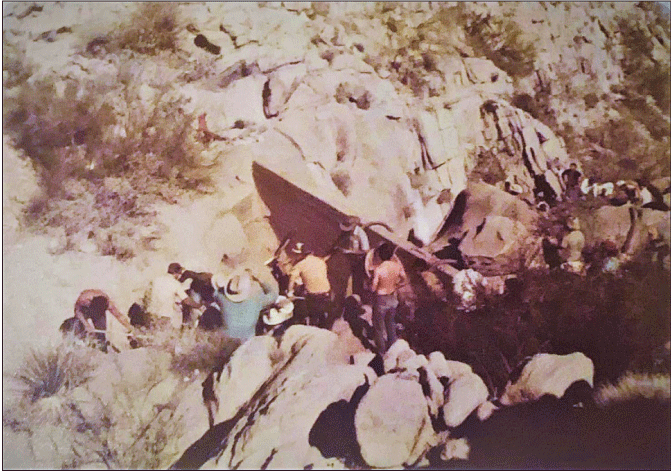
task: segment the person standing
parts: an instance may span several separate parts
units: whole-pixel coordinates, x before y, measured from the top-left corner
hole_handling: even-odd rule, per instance
[[[247,268],[233,273],[224,284],[220,282],[220,276],[215,276],[215,285],[218,289],[214,292],[214,299],[221,313],[223,326],[230,337],[237,338],[244,342],[255,335],[261,311],[275,301],[280,293],[275,279],[263,281],[256,276]]]
[[[311,325],[328,329],[331,318],[331,286],[328,278],[326,261],[321,257],[317,257],[312,253],[305,250],[303,243],[298,242],[289,252],[293,262],[293,268],[291,269],[287,297],[292,298],[296,288],[301,282],[304,288],[305,306],[307,313],[307,318]]]
[[[581,181],[582,173],[578,169],[576,163],[571,163],[569,169],[566,169],[561,175],[561,179],[565,189],[565,198],[569,201],[575,201],[579,199],[581,192]]]
[[[339,246],[343,253],[347,255],[350,262],[351,275],[352,279],[352,293],[360,296],[363,294],[365,277],[364,259],[366,254],[370,248],[370,244],[366,233],[361,225],[361,221],[358,217],[352,216],[345,221],[338,224],[342,232]]]
[[[401,263],[397,258],[393,259],[395,248],[391,243],[385,242],[376,250],[382,262],[374,269],[371,288],[374,295],[373,314],[373,326],[376,345],[380,354],[384,354],[391,345],[396,341],[397,337],[395,321],[396,311],[398,304],[397,292],[400,287],[408,282],[408,278]]]
[[[570,231],[563,238],[560,246],[566,261],[562,266],[566,271],[573,273],[580,274],[584,274],[584,264],[582,258],[582,251],[585,246],[585,237],[580,227],[580,223],[578,217],[570,217],[567,222],[567,227]]]

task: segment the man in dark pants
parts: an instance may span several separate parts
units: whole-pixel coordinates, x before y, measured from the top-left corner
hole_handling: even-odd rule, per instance
[[[289,252],[293,265],[290,275],[287,298],[293,297],[295,288],[301,282],[305,289],[305,305],[311,325],[324,328],[330,328],[329,324],[332,319],[331,287],[327,273],[327,266],[325,260],[310,253],[305,250],[302,243],[297,243]]]

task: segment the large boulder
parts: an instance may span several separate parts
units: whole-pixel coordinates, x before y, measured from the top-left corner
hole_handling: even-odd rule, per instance
[[[228,361],[221,374],[214,382],[214,393],[218,400],[219,406],[214,418],[214,423],[220,423],[233,417],[237,412],[256,392],[259,388],[273,373],[273,365],[271,357],[276,348],[274,338],[266,336],[259,336],[250,339],[238,348]],[[247,368],[248,364],[254,366],[253,373]]]
[[[547,394],[562,398],[566,390],[574,383],[580,381],[585,381],[593,387],[594,367],[592,360],[579,351],[568,355],[536,354],[522,369],[519,377],[514,381],[509,381],[499,402],[504,405],[512,405],[525,402],[534,401]]]
[[[488,390],[483,380],[476,373],[467,373],[458,376],[450,380],[445,388],[445,404],[443,407],[443,415],[445,423],[448,427],[456,427],[462,423],[474,411],[487,402],[488,394]]]
[[[476,409],[479,417],[482,421],[492,413],[492,404],[488,402],[488,390],[483,380],[473,372],[471,367],[464,363],[445,359],[443,352],[436,351],[429,354],[427,369],[431,371],[444,386],[444,403],[442,407],[445,424],[450,427],[457,427]]]
[[[630,204],[620,206],[604,206],[594,211],[592,218],[581,220],[583,227],[587,244],[595,244],[608,239],[613,240],[618,246],[622,247],[629,235],[632,225],[631,210],[636,211],[634,219],[634,225],[629,246],[629,253],[642,249],[647,244],[648,230],[654,228],[668,243],[670,235],[670,213],[666,211],[660,211],[647,208],[636,208]]]
[[[460,362],[452,360],[447,360],[442,352],[434,351],[428,356],[429,363],[428,367],[432,370],[437,377],[455,378],[462,375],[472,373],[472,369],[470,365]]]
[[[361,448],[361,454],[364,460],[369,466],[383,468],[399,467],[405,465],[412,465],[426,449],[433,435],[430,418],[428,414],[426,401],[419,382],[400,378],[392,373],[381,377],[364,396],[356,411],[355,420],[357,440]]]
[[[178,462],[177,467],[217,469],[236,467],[245,468],[266,468],[342,467],[341,457],[335,457],[327,452],[328,458],[316,447],[310,444],[310,434],[322,413],[334,403],[351,401],[356,390],[369,383],[369,378],[376,378],[374,372],[365,364],[350,365],[337,345],[338,337],[333,332],[313,327],[297,325],[288,329],[277,346],[273,337],[255,337],[239,348],[227,367],[226,389],[219,387],[221,405],[230,399],[227,391],[236,391],[234,406],[225,405],[227,413],[218,415],[217,424],[189,447]],[[247,384],[244,388],[235,384],[235,378]],[[260,374],[255,375],[259,362],[264,365]],[[340,433],[347,437],[347,429],[344,425]],[[312,432],[314,440],[318,432]]]
[[[452,211],[446,219],[437,239],[429,245],[429,250],[437,251],[446,246],[450,237],[456,237],[462,240],[459,247],[463,255],[469,258],[473,263],[472,267],[484,275],[498,275],[512,272],[519,268],[519,262],[523,257],[530,264],[538,250],[538,238],[534,236],[535,227],[538,216],[536,212],[520,199],[486,183],[469,183],[467,190],[457,197]]]
[[[467,233],[460,246],[462,253],[470,257],[482,257],[494,259],[498,257],[511,259],[522,248],[521,243],[526,241],[530,234],[528,229],[522,223],[517,220],[502,216],[494,215],[483,218],[477,225],[469,227]]]

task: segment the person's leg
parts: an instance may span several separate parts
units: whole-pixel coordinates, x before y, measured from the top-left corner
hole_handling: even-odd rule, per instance
[[[396,324],[396,314],[398,306],[398,302],[394,296],[392,299],[389,299],[385,310],[385,316],[384,316],[387,333],[387,347],[391,347],[397,339]]]
[[[322,321],[321,327],[327,329],[331,329],[331,328],[339,314],[336,310],[335,303],[331,299],[330,293],[326,295],[321,298],[321,305],[320,309],[322,313],[321,317]]]
[[[92,315],[91,319],[95,328],[97,332],[93,336],[98,346],[103,352],[107,352],[106,325],[106,312],[104,311],[102,312],[97,312],[91,313]]]
[[[383,354],[386,350],[385,340],[384,338],[385,332],[384,311],[381,310],[381,306],[380,297],[376,296],[373,307],[373,324],[375,343],[377,347],[378,353]]]
[[[318,327],[321,327],[322,304],[318,296],[313,294],[306,294],[305,299],[306,303],[305,303],[307,311],[306,321],[308,321],[307,325]]]

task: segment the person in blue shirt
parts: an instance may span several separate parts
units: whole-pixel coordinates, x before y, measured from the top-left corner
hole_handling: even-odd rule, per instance
[[[260,313],[264,308],[272,304],[277,298],[279,294],[279,289],[276,281],[270,277],[267,281],[263,281],[256,277],[248,268],[244,270],[236,272],[225,281],[221,276],[216,276],[213,281],[217,289],[214,294],[214,299],[222,314],[224,328],[230,337],[238,338],[244,341],[254,336]]]

